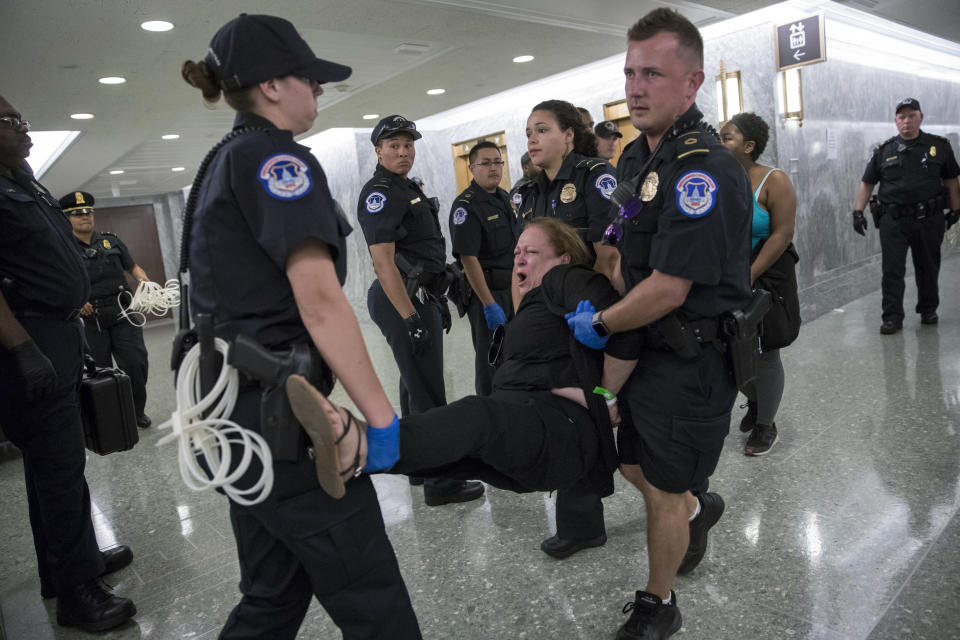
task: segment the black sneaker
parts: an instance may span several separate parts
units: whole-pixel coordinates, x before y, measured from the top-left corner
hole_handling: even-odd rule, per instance
[[[880,329],[880,333],[884,335],[890,335],[894,334],[898,332],[902,329],[902,322],[891,320],[885,320],[882,324]]]
[[[78,627],[86,631],[97,632],[108,630],[123,624],[136,614],[136,607],[131,600],[112,595],[104,586],[98,578],[71,588],[59,593],[56,611],[57,623],[62,626]]]
[[[664,605],[660,597],[646,592],[637,590],[635,601],[627,603],[623,608],[623,613],[631,613],[630,618],[621,626],[616,635],[616,640],[656,640],[665,639],[677,632],[682,627],[682,616],[676,605],[677,601],[676,594],[671,591],[672,599],[671,605]]]
[[[739,428],[741,432],[746,433],[752,431],[756,424],[757,416],[757,403],[753,401],[749,401],[746,403],[747,411],[741,421]],[[744,404],[740,406],[743,408]]]
[[[778,440],[778,435],[775,422],[771,425],[767,425],[757,424],[746,441],[745,450],[745,455],[750,456],[761,456],[767,454]]]
[[[925,325],[933,325],[938,323],[939,318],[936,312],[930,312],[926,313],[921,313],[921,323]]]
[[[485,491],[483,483],[478,481],[460,481],[462,482],[444,483],[439,486],[424,485],[424,497],[426,505],[433,507],[470,501],[483,497]]]
[[[690,521],[690,530],[688,547],[677,573],[682,576],[691,572],[700,564],[706,552],[708,541],[708,532],[719,520],[725,508],[725,504],[721,496],[715,493],[701,493],[697,497],[701,505],[701,511],[694,520]]]
[[[557,559],[564,559],[583,549],[598,547],[604,545],[607,540],[606,534],[601,532],[601,535],[594,538],[586,539],[564,539],[559,537],[559,535],[555,535],[545,540],[541,544],[541,550],[548,555]]]

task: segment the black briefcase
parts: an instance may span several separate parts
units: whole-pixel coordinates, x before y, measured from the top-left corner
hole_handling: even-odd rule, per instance
[[[88,368],[84,374],[80,391],[80,405],[87,449],[100,455],[132,449],[139,439],[130,379],[125,373],[117,369],[96,368],[91,372]]]

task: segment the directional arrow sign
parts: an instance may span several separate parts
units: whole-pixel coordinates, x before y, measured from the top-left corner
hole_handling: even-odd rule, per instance
[[[782,70],[826,60],[823,23],[823,16],[821,14],[801,19],[776,27],[776,37],[778,70]]]

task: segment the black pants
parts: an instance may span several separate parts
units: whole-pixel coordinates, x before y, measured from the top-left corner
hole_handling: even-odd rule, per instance
[[[419,640],[422,636],[390,542],[386,534],[377,496],[369,477],[362,476],[348,483],[346,496],[336,501],[318,487],[313,461],[306,457],[298,463],[274,463],[275,485],[268,499],[254,506],[229,505],[241,572],[240,589],[243,596],[230,615],[219,637],[226,639],[295,639],[312,597],[316,597],[347,640]],[[246,427],[256,429],[259,418],[259,390],[243,390],[231,419]]]
[[[492,383],[494,368],[489,363],[488,354],[493,332],[488,329],[483,310],[483,305],[478,296],[474,293],[467,310],[467,314],[471,327],[471,331],[475,352],[475,389],[477,395],[489,395],[492,390]],[[495,301],[504,311],[508,320],[513,317],[513,306],[510,288],[500,290],[490,290]]]
[[[82,330],[80,323],[48,318],[17,318],[54,367],[59,378],[55,392],[37,401],[27,402],[24,393],[24,384],[14,360],[0,349],[0,420],[9,439],[22,452],[29,511],[42,589],[46,595],[62,591],[97,577],[104,569],[92,524],[90,494],[84,475],[86,456],[78,396],[82,358]]]
[[[97,307],[97,315],[84,317],[85,333],[90,352],[99,367],[111,368],[115,358],[117,367],[122,370],[130,377],[137,417],[144,415],[146,399],[146,387],[148,372],[148,357],[141,328],[133,325],[125,319],[119,316],[120,310],[117,306]]]
[[[918,301],[915,311],[921,314],[935,312],[939,306],[938,279],[941,261],[941,245],[945,231],[945,218],[938,213],[919,220],[911,217],[902,217],[895,219],[890,215],[880,217],[880,235],[882,255],[882,320],[887,321],[902,322],[904,316],[903,301],[905,285],[904,280],[906,269],[906,253],[910,249],[915,271],[915,279],[918,291]]]

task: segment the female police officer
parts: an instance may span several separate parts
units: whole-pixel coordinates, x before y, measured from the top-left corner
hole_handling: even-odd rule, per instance
[[[189,250],[193,284],[191,299],[194,311],[213,315],[217,336],[229,340],[243,333],[272,350],[312,341],[322,357],[320,385],[329,388],[331,369],[372,425],[368,438],[396,432],[397,419],[371,366],[355,316],[341,290],[346,268],[345,236],[352,230],[336,213],[323,170],[307,148],[295,143],[293,137],[313,127],[322,82],[344,80],[351,68],[317,58],[289,21],[270,16],[242,14],[216,32],[203,63],[185,62],[182,74],[190,84],[203,90],[205,99],[216,100],[222,89],[229,105],[238,111],[232,136],[217,152],[200,187]],[[231,614],[220,637],[294,638],[314,594],[347,638],[420,638],[419,627],[383,524],[376,493],[370,481],[351,482],[344,498],[335,501],[319,487],[312,460],[302,454],[296,461],[274,461],[274,488],[265,500],[250,507],[231,502],[231,517],[240,561],[242,598]],[[240,392],[232,419],[248,428],[259,429],[260,389],[248,384]]]

